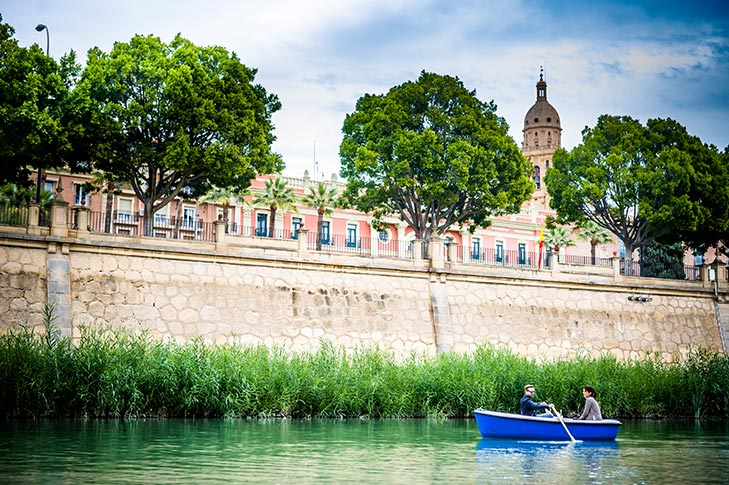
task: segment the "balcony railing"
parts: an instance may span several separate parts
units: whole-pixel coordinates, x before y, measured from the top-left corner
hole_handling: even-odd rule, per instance
[[[362,238],[339,234],[319,236],[318,244],[316,231],[308,230],[306,244],[307,250],[373,258],[414,259],[414,243],[410,241],[384,241],[378,238]],[[467,248],[451,243],[443,245],[443,260],[457,263],[515,267],[529,269],[549,269],[556,255],[546,251],[542,253],[540,262],[539,253],[520,250],[503,250],[499,248]],[[75,229],[83,229],[96,233],[105,233],[123,236],[139,236],[144,234],[145,217],[135,212],[116,211],[111,213],[108,221],[106,213],[89,211],[87,228],[78,228],[78,211],[69,210],[68,227]],[[215,223],[183,217],[178,218],[157,214],[154,218],[152,237],[211,242],[215,242]],[[241,226],[235,223],[227,223],[224,228],[227,234],[261,238],[284,239],[297,239],[297,232],[278,228],[273,231],[269,227]],[[29,209],[0,204],[0,225],[24,227],[28,225]],[[578,255],[560,255],[560,263],[568,265],[612,267],[612,259]],[[690,281],[701,281],[706,267],[686,265],[680,278]],[[620,260],[620,274],[641,277],[641,261],[633,261],[626,274],[624,260]],[[418,259],[429,259],[429,245],[426,241],[421,244],[422,253]],[[40,225],[50,225],[49,211],[41,211]],[[729,270],[721,272],[724,279],[729,278]]]
[[[15,207],[4,204],[0,204],[0,224],[12,226],[28,226],[28,207]]]

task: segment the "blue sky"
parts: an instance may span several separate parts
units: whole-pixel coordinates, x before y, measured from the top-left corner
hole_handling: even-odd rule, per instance
[[[393,86],[416,78],[422,70],[457,76],[484,101],[493,100],[510,126],[510,134],[520,146],[524,116],[535,100],[540,66],[544,66],[549,99],[561,116],[564,147],[570,149],[580,143],[582,128],[593,125],[600,114],[630,115],[644,122],[652,117],[672,117],[704,141],[725,148],[729,142],[729,7],[725,0],[629,2],[625,1],[427,0],[284,0],[250,1],[128,0],[123,2],[103,0],[0,0],[2,20],[15,28],[15,38],[24,46],[36,43],[45,48],[45,34],[34,31],[37,23],[49,26],[51,55],[57,58],[74,48],[83,63],[91,46],[110,51],[115,41],[127,42],[134,34],[154,34],[168,43],[178,32],[198,45],[220,45],[237,53],[245,64],[258,69],[257,81],[279,96],[283,109],[274,115],[277,140],[274,147],[288,165],[285,174],[298,177],[317,164],[317,179],[339,171],[338,153],[344,116],[353,110],[357,99],[365,93],[383,93]]]

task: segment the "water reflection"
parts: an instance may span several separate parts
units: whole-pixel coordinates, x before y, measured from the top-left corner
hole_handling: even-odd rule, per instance
[[[293,483],[297,485],[328,483],[412,483],[417,484],[464,483],[596,484],[729,483],[729,423],[626,422],[616,442],[555,443],[481,439],[474,420],[463,420],[140,420],[136,421],[98,420],[0,421],[0,483],[152,483],[156,485],[188,483]]]
[[[519,483],[535,482],[540,483],[583,483],[604,482],[606,477],[605,470],[615,468],[619,461],[619,445],[615,442],[538,442],[492,439],[482,439],[476,446],[476,465],[480,483],[497,483],[511,481]]]

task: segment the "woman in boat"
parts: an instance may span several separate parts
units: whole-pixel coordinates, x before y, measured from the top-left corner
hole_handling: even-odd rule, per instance
[[[583,388],[583,395],[585,398],[585,407],[583,412],[579,418],[581,420],[602,420],[602,417],[600,407],[595,398],[596,393],[593,387],[586,384]]]

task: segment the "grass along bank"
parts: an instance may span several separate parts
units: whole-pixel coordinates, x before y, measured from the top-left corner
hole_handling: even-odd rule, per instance
[[[516,413],[525,382],[536,384],[538,399],[554,403],[565,415],[577,414],[585,404],[580,388],[587,383],[596,387],[604,417],[729,417],[729,399],[723,389],[729,389],[729,359],[697,348],[685,362],[664,363],[657,360],[621,362],[609,355],[597,359],[581,358],[541,363],[500,348],[484,346],[469,354],[444,354],[433,358],[415,355],[400,363],[390,353],[370,348],[347,352],[326,343],[311,353],[294,353],[258,346],[208,345],[197,339],[184,344],[155,339],[145,332],[138,334],[105,328],[85,327],[76,346],[58,336],[52,324],[52,311],[48,308],[44,335],[22,327],[0,336],[0,415],[7,417],[49,417],[72,416],[95,417],[274,417],[466,417],[477,407]]]

